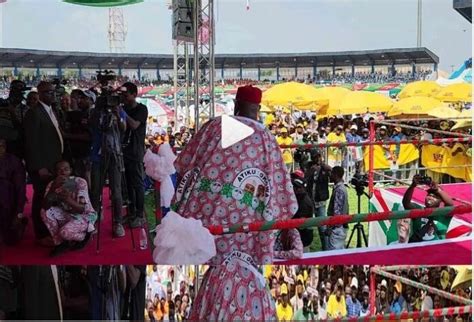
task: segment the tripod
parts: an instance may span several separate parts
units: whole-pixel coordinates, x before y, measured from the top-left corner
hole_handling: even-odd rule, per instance
[[[367,247],[368,246],[367,237],[364,231],[364,229],[363,225],[359,222],[353,226],[348,243],[347,242],[346,248],[349,248],[349,244],[350,245],[355,232],[357,231],[357,238],[356,242],[357,248],[363,247],[362,246],[362,238],[363,238],[365,246]],[[364,190],[364,186],[356,185],[355,188],[357,194],[358,206],[358,212],[360,215],[361,211],[361,196],[364,195],[369,196]]]
[[[106,176],[109,175],[110,159],[112,157],[109,152],[104,143],[102,145],[102,151],[105,151],[102,159],[101,157],[101,164],[104,163],[104,167],[100,166],[100,176],[99,183],[100,189],[99,202],[99,206],[97,210],[98,216],[98,230],[96,248],[96,252],[99,253],[100,249],[100,243],[101,223],[103,204],[103,189],[106,180]],[[133,230],[129,225],[131,237],[132,247],[135,252],[136,247]],[[121,171],[121,177],[122,197],[123,195],[123,188],[125,185],[126,179],[124,171]],[[116,214],[112,204],[112,229],[113,227]],[[128,214],[128,206],[127,209],[127,216]],[[121,212],[119,215],[122,216]],[[118,164],[113,164],[116,166]]]

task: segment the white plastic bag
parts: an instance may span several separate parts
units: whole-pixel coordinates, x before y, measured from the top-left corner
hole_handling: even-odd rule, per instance
[[[155,248],[153,252],[153,258],[155,263],[159,265],[193,265],[204,264],[216,255],[216,248],[214,236],[203,226],[201,221],[191,218],[184,218],[174,211],[170,211],[156,228],[156,236],[154,240]]]

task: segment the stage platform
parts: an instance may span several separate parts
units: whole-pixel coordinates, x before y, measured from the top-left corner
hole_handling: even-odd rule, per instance
[[[143,265],[152,263],[152,256],[150,248],[150,240],[148,243],[148,249],[140,250],[139,245],[139,235],[140,229],[133,229],[136,247],[135,251],[132,246],[131,233],[130,228],[125,228],[126,236],[122,238],[112,238],[112,228],[110,202],[108,196],[108,190],[104,189],[103,199],[105,203],[104,219],[101,223],[100,252],[96,253],[96,242],[97,234],[93,235],[84,249],[77,251],[68,251],[57,257],[51,258],[49,255],[51,248],[42,247],[36,244],[35,241],[31,218],[32,187],[28,185],[27,190],[28,202],[25,209],[25,214],[29,219],[28,226],[23,239],[20,244],[12,247],[3,246],[0,250],[0,264],[5,265],[107,265],[130,264]]]

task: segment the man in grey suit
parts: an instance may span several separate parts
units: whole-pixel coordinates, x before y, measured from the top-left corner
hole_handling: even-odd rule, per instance
[[[33,186],[34,192],[32,206],[32,217],[35,234],[38,241],[43,244],[47,244],[49,233],[41,218],[40,213],[47,185],[52,178],[54,169],[56,163],[61,160],[64,148],[64,144],[58,120],[52,106],[55,100],[55,88],[50,82],[40,82],[37,87],[39,96],[39,104],[28,111],[25,117],[24,123],[25,137],[25,158],[26,164]]]

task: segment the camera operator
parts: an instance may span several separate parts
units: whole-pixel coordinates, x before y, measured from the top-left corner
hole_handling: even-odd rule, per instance
[[[323,162],[322,156],[319,150],[313,150],[311,154],[312,163],[310,167],[306,172],[307,190],[314,204],[314,212],[316,217],[323,217],[327,215],[326,210],[326,203],[329,198],[329,184],[331,169],[328,165]],[[328,250],[328,237],[326,234],[326,226],[318,226],[319,235],[321,240],[322,250]]]
[[[24,157],[24,140],[23,125],[25,116],[28,110],[28,106],[23,103],[24,97],[24,92],[28,89],[23,81],[15,80],[10,83],[10,89],[8,98],[5,100],[0,100],[0,137],[6,139],[8,142],[8,151],[6,152],[13,154],[22,160]]]
[[[69,156],[74,173],[75,176],[82,178],[87,181],[88,187],[91,187],[90,172],[90,162],[89,162],[91,143],[91,138],[89,128],[89,120],[91,108],[92,108],[96,101],[96,97],[95,93],[89,90],[83,91],[79,90],[77,100],[77,110],[73,110],[66,113],[65,133],[64,136],[68,142],[67,146],[69,147]]]
[[[104,94],[94,109],[91,110],[89,124],[92,138],[90,159],[91,163],[91,201],[93,208],[98,212],[101,208],[101,198],[103,187],[105,183],[105,178],[109,177],[109,187],[112,193],[113,233],[114,237],[122,237],[126,235],[122,223],[122,208],[123,204],[122,195],[122,174],[124,170],[124,163],[121,144],[121,135],[126,129],[125,114],[120,112],[117,106],[108,106],[108,94]]]
[[[432,181],[430,177],[424,177],[419,175],[415,175],[411,184],[406,191],[403,198],[403,205],[406,210],[413,209],[418,209],[422,207],[412,202],[413,194],[416,187],[421,184],[425,184],[431,187],[427,190],[427,194],[425,198],[425,208],[439,208],[443,202],[444,207],[448,207],[455,206],[450,196],[440,188],[436,182]],[[424,240],[428,240],[444,238],[449,224],[450,218],[446,217],[437,217],[436,221],[431,218],[425,218],[413,220],[413,234],[410,239],[410,242],[418,242]]]
[[[125,112],[125,118],[127,125],[127,129],[124,136],[123,145],[123,152],[125,163],[125,171],[126,183],[128,191],[128,195],[130,200],[129,211],[129,221],[130,227],[134,228],[142,226],[146,221],[144,217],[144,186],[143,182],[144,178],[143,160],[145,152],[146,123],[148,116],[148,111],[146,106],[140,103],[137,103],[136,98],[138,94],[138,87],[132,83],[128,82],[123,84],[121,88],[122,94],[123,111]]]

